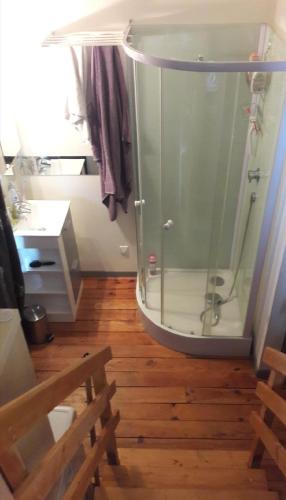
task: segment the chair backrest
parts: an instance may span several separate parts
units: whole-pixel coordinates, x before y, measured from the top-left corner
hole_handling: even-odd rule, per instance
[[[277,417],[286,426],[286,402],[283,393],[281,389],[284,385],[286,373],[286,354],[280,352],[272,348],[268,347],[264,350],[263,361],[271,370],[267,383],[259,381],[257,385],[256,393],[262,403],[260,414],[252,412],[250,418],[250,422],[255,432],[256,436],[253,443],[249,460],[249,467],[260,467],[265,448],[281,471],[286,477],[286,450],[271,428],[274,418]]]
[[[105,365],[112,357],[111,350],[109,346],[89,355],[10,402],[0,408],[0,470],[14,498],[21,500],[43,499],[47,496],[59,479],[64,470],[82,444],[85,437],[89,434],[91,446],[85,455],[84,461],[75,475],[64,496],[64,500],[82,498],[93,480],[99,485],[98,465],[105,451],[110,464],[119,464],[117,449],[114,431],[119,421],[119,411],[112,415],[110,401],[116,390],[115,381],[108,385],[106,378]],[[85,384],[87,403],[86,407],[59,440],[52,446],[32,471],[28,473],[15,448],[18,439],[25,435],[36,423],[82,384]],[[97,439],[95,429],[95,423],[98,418],[101,423],[101,432]]]

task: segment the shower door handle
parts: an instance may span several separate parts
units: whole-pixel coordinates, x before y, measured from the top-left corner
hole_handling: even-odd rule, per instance
[[[167,230],[171,229],[174,225],[174,224],[173,220],[169,219],[168,221],[167,219],[167,222],[163,224],[163,228],[166,230]]]
[[[135,208],[140,207],[145,205],[145,200],[143,199],[141,200],[135,200],[134,202],[134,206],[137,207]]]

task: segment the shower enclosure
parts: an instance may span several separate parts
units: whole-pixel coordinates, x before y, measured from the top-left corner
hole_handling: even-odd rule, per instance
[[[148,331],[160,342],[172,348],[196,355],[235,356],[247,355],[250,351],[252,319],[258,283],[266,247],[267,238],[281,165],[278,160],[280,122],[283,114],[285,90],[286,51],[283,42],[265,25],[197,26],[130,26],[123,46],[128,56],[131,102],[136,191],[136,210],[138,257],[137,299]]]

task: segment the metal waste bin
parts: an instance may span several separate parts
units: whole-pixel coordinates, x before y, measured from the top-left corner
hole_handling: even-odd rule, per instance
[[[38,304],[25,307],[23,313],[23,326],[26,337],[28,342],[32,344],[41,344],[46,343],[51,341],[54,337],[49,331],[46,311],[44,307]]]

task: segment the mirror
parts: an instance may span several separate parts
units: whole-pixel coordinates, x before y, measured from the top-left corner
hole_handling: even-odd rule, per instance
[[[84,133],[75,126],[71,119],[67,119],[67,102],[73,98],[72,93],[77,90],[71,86],[71,52],[68,46],[53,46],[49,47],[34,47],[28,50],[25,74],[17,88],[17,94],[5,86],[5,107],[0,134],[0,139],[7,168],[5,174],[13,173],[13,166],[19,169],[20,173],[25,176],[34,175],[42,176],[57,175],[98,175],[98,169],[97,164],[93,157],[91,145]]]
[[[26,176],[34,175],[43,176],[49,176],[62,175],[66,176],[87,175],[98,175],[98,167],[96,162],[93,157],[54,157],[46,156],[36,157],[23,155],[20,150],[14,158],[4,155],[6,167],[4,174],[7,175],[13,175],[13,169],[17,169],[20,174]]]

